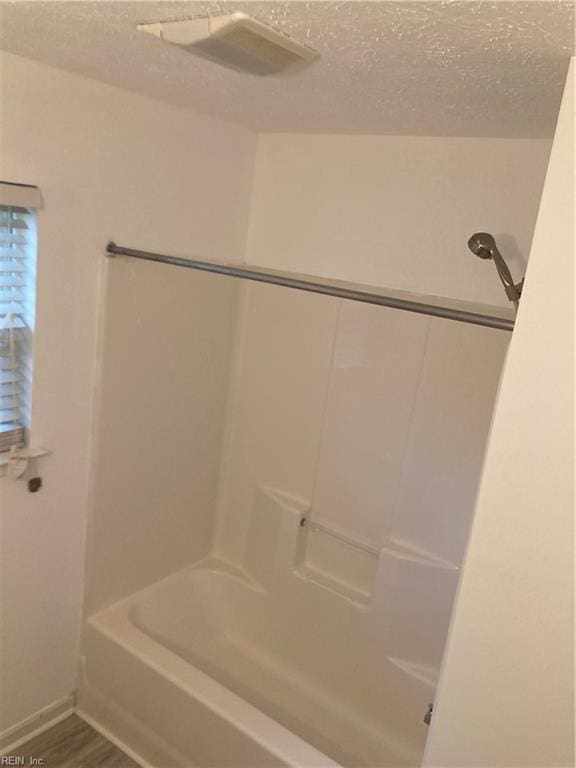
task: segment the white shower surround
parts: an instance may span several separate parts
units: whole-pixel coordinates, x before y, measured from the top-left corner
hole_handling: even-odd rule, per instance
[[[141,297],[154,287],[156,301],[184,322],[174,296],[194,295],[195,332],[180,357],[193,372],[195,396],[190,400],[180,384],[172,407],[203,411],[203,401],[226,411],[217,504],[196,492],[201,476],[193,475],[189,515],[212,506],[216,517],[211,560],[201,561],[135,593],[135,569],[122,548],[136,522],[117,501],[118,484],[100,496],[100,515],[120,533],[113,542],[102,528],[92,543],[92,569],[79,701],[80,711],[107,728],[152,764],[232,766],[234,750],[246,750],[248,765],[292,765],[320,765],[327,758],[342,765],[417,766],[427,733],[422,719],[434,691],[468,529],[492,405],[509,333],[259,284],[243,285],[235,323],[219,321],[214,308],[234,298],[234,280],[127,260],[111,263],[107,342],[111,367],[104,389],[104,412],[116,420],[133,411],[132,430],[141,431],[129,376],[119,390],[112,382],[120,369],[127,339],[137,344],[130,357],[144,367],[148,348],[138,340],[152,331],[153,315],[124,337],[116,324],[127,285]],[[216,406],[212,367],[206,367],[206,338],[219,338],[217,349],[226,353],[225,338],[233,331],[235,342],[228,341],[229,395]],[[174,535],[172,502],[156,510],[168,538]],[[137,455],[128,458],[121,481],[131,489],[141,461]],[[156,475],[140,480],[146,490],[148,514],[152,513],[158,488]],[[100,480],[118,478],[118,463],[101,457]],[[161,377],[153,386],[169,402],[174,383]],[[192,419],[189,432],[177,430],[182,446],[203,427]],[[117,580],[122,576],[126,597],[111,606],[104,593],[119,598]],[[149,540],[148,559],[169,558],[169,552],[159,553]],[[111,424],[101,445],[111,445],[115,429]],[[99,568],[97,551],[103,552],[110,568]],[[328,535],[303,522],[325,524]],[[241,712],[251,712],[249,729]],[[236,741],[248,728],[250,740]]]

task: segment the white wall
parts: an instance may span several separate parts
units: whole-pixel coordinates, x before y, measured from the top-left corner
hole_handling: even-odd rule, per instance
[[[37,495],[28,494],[24,484],[0,480],[1,529],[1,558],[0,733],[67,694],[75,687],[77,646],[84,570],[84,548],[90,463],[91,417],[95,375],[97,307],[103,248],[109,238],[137,247],[232,260],[242,260],[256,136],[243,129],[201,117],[12,55],[1,55],[2,128],[0,138],[1,179],[39,185],[46,203],[39,219],[38,297],[33,416],[34,439],[54,452],[40,467],[45,486]],[[161,348],[153,350],[154,357],[176,355],[167,326]],[[123,284],[127,292],[139,287],[135,276],[128,276]],[[154,302],[154,281],[152,276],[146,300]]]
[[[468,237],[477,230],[494,233],[517,279],[524,274],[550,146],[549,140],[538,140],[270,134],[259,137],[247,255],[247,260],[255,264],[489,304],[508,304],[492,266],[472,256],[466,246]]]
[[[429,766],[533,767],[574,765],[574,280],[574,63],[571,65],[534,237],[526,284],[495,411],[470,543],[452,625],[425,764]]]

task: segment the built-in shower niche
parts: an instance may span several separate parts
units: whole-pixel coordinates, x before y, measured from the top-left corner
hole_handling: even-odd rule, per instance
[[[314,519],[309,502],[269,486],[259,485],[255,489],[245,552],[244,569],[250,580],[270,594],[270,600],[290,604],[291,615],[297,617],[309,600],[321,600],[322,591],[326,597],[326,619],[338,625],[350,621],[346,629],[360,646],[377,648],[379,660],[383,653],[391,665],[432,692],[436,684],[459,573],[458,565],[392,535],[380,550],[347,532]]]
[[[310,504],[304,500],[267,486],[257,486],[246,544],[245,567],[250,576],[265,588],[271,588],[274,582],[284,578],[290,573],[313,582],[342,596],[364,605],[369,604],[378,566],[379,550],[345,532],[313,519]]]
[[[346,533],[317,521],[311,517],[306,517],[301,527],[296,566],[297,573],[361,604],[369,604],[373,590],[378,566],[379,550],[352,537]]]

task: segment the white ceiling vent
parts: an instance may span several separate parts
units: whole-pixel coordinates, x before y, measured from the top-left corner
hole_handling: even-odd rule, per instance
[[[278,73],[290,68],[308,63],[318,57],[317,52],[294,41],[273,29],[243,13],[236,12],[184,20],[142,24],[138,24],[138,30],[152,34],[168,42],[182,47],[188,51],[228,67],[258,75],[266,75]]]

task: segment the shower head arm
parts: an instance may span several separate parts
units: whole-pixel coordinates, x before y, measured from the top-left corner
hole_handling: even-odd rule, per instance
[[[506,294],[511,301],[518,301],[520,298],[524,280],[516,284],[507,265],[495,244],[494,245],[491,250],[491,254],[501,280],[504,286]]]

